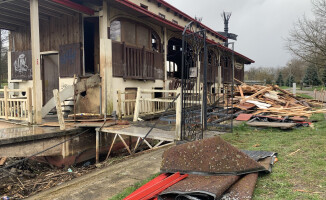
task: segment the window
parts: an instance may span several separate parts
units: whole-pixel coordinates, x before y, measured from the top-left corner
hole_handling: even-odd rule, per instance
[[[161,13],[159,13],[159,16],[165,19],[165,15]]]
[[[172,20],[173,23],[178,24],[178,21],[174,20]]]
[[[143,4],[140,4],[141,7],[147,10],[148,10],[148,6]]]
[[[116,41],[120,42],[121,40],[121,25],[120,21],[113,21],[110,26],[110,39],[114,40],[112,41]]]

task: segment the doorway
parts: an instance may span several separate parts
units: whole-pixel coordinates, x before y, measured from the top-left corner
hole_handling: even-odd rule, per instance
[[[99,64],[100,60],[99,53],[99,18],[97,17],[87,17],[89,18],[84,18],[84,49],[85,69],[85,75],[89,75],[99,73]]]
[[[58,65],[59,61],[59,54],[43,54],[42,57],[42,71],[43,97],[43,107],[53,96],[53,90],[55,89],[59,89],[59,69]]]

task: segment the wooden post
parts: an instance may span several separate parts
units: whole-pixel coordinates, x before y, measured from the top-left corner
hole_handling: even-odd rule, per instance
[[[122,104],[121,95],[121,90],[118,90],[117,94],[118,92],[118,117],[121,121],[122,117],[122,106],[121,108]]]
[[[175,139],[177,140],[181,140],[181,125],[182,115],[181,117],[182,113],[182,101],[181,88],[180,86],[177,90],[177,94],[176,95],[180,94],[177,100],[176,101],[176,117],[175,134]]]
[[[38,0],[30,0],[30,16],[31,38],[32,60],[33,87],[33,104],[34,116],[34,120],[37,124],[41,124],[42,122],[42,84],[41,78],[40,61],[40,48],[39,27],[39,5]]]
[[[27,107],[28,119],[28,123],[33,123],[32,107],[32,92],[30,87],[28,87],[26,92],[27,100]]]
[[[100,147],[99,140],[100,128],[96,128],[96,164],[99,163],[99,145]]]
[[[137,93],[135,106],[134,115],[133,121],[136,122],[138,121],[139,114],[140,110],[140,102],[141,90],[139,86],[137,89]]]
[[[53,92],[54,99],[56,107],[57,112],[58,120],[60,126],[60,130],[65,130],[65,124],[63,114],[62,115],[61,103],[59,95],[58,89],[54,89]]]
[[[164,81],[163,90],[167,89],[166,88],[167,75],[167,71],[166,67],[167,61],[168,45],[168,42],[167,29],[168,28],[164,27],[164,68],[163,66],[164,74]]]
[[[4,95],[5,109],[4,108],[5,112],[5,120],[8,120],[8,113],[9,109],[8,94],[8,90],[7,92],[8,88],[7,86],[4,86]]]

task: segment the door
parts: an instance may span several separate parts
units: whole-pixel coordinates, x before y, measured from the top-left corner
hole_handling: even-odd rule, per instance
[[[43,107],[53,96],[53,90],[55,89],[59,89],[59,82],[58,63],[59,59],[58,58],[58,54],[53,54],[49,55],[42,55],[42,69],[43,97]]]

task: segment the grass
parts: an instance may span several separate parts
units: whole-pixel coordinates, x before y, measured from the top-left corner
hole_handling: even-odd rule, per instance
[[[222,135],[222,138],[241,149],[274,151],[278,153],[278,161],[275,165],[271,174],[265,175],[261,175],[258,180],[254,195],[254,199],[326,199],[326,141],[326,124],[323,114],[313,116],[314,119],[320,121],[314,124],[314,129],[310,128],[301,128],[289,131],[285,131],[276,129],[259,129],[251,128],[243,124],[235,128],[234,133]]]
[[[311,96],[303,93],[299,93],[295,95],[298,97],[301,97],[307,99],[315,99]]]
[[[306,87],[303,88],[303,90],[310,91],[314,91],[316,88],[317,91],[321,91],[321,89],[324,89],[325,91],[325,86],[321,85],[320,86]]]
[[[239,125],[234,128],[234,132],[222,135],[222,138],[240,149],[273,151],[278,153],[278,162],[274,165],[272,174],[260,175],[256,187],[254,194],[254,199],[318,199],[326,199],[326,126],[326,122],[323,114],[312,115],[312,119],[319,122],[314,123],[314,128],[309,127],[303,128],[299,128],[292,130],[266,129],[259,129],[250,127],[244,124]],[[157,174],[136,184],[132,187],[125,189],[122,193],[118,194],[109,200],[121,200],[145,183],[157,176]]]
[[[110,200],[121,200],[123,199],[140,187],[145,184],[159,175],[159,173],[155,174],[144,180],[138,182],[132,186],[125,189],[120,193],[116,195],[109,199]]]

